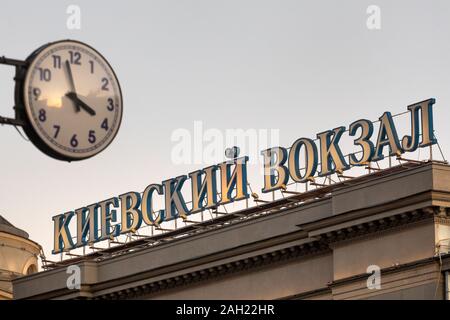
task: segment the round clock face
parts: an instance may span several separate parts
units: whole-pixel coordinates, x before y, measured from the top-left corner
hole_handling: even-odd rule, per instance
[[[68,40],[54,43],[48,45],[33,55],[25,77],[23,86],[24,104],[29,124],[43,151],[50,150],[49,154],[54,157],[65,160],[79,160],[94,156],[108,146],[114,138],[119,128],[122,116],[122,97],[120,87],[114,72],[106,60],[97,51],[85,44],[75,41]]]

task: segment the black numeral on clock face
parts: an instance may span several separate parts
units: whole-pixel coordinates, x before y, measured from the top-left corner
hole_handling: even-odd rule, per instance
[[[56,139],[58,135],[60,130],[60,126],[58,125],[54,125],[53,128],[55,129],[54,138]]]
[[[90,71],[92,75],[94,72],[94,61],[91,60],[89,61],[90,65]]]
[[[41,82],[42,81],[47,81],[47,82],[51,80],[51,71],[48,69],[38,68],[39,73]]]
[[[73,64],[77,65],[81,65],[80,58],[81,60],[81,53],[72,51],[69,51],[70,59],[70,63]]]
[[[109,91],[108,84],[109,86],[109,80],[106,78],[102,78],[102,90],[107,91]]]
[[[88,141],[92,144],[96,142],[95,130],[94,132],[94,130],[90,130],[89,133]]]
[[[71,139],[70,142],[71,146],[74,147],[74,148],[78,146],[78,143],[77,136],[78,135],[74,134]]]
[[[57,55],[52,55],[53,61],[53,67],[56,69],[60,69],[61,67],[61,56]]]
[[[108,102],[107,109],[109,111],[113,111],[114,109],[114,100],[112,98],[108,98]]]
[[[41,122],[45,122],[46,120],[46,111],[44,109],[40,109],[39,111],[39,115],[38,117]]]
[[[101,125],[101,129],[102,128],[107,131],[109,129],[108,124],[108,120],[109,119],[105,118],[102,123]]]
[[[38,88],[34,88],[32,92],[33,92],[34,97],[36,101],[38,100],[40,95],[41,95],[41,90]]]

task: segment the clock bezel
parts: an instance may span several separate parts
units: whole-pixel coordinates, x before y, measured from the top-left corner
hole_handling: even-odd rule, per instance
[[[107,59],[93,47],[83,42],[76,40],[66,39],[48,43],[38,48],[29,55],[25,61],[26,65],[16,76],[15,97],[17,116],[24,122],[23,129],[29,139],[40,151],[53,158],[59,160],[71,162],[72,161],[78,161],[90,158],[95,156],[106,149],[114,140],[119,132],[122,121],[123,113],[123,97],[120,83],[114,70]],[[39,129],[35,127],[34,123],[30,118],[30,106],[26,106],[26,101],[25,96],[28,92],[28,88],[26,86],[26,82],[29,72],[32,71],[30,67],[37,58],[39,58],[42,52],[51,46],[59,45],[64,43],[84,46],[91,50],[102,59],[110,70],[117,84],[118,93],[120,97],[120,106],[121,108],[119,116],[117,120],[117,127],[111,136],[110,140],[100,147],[92,154],[85,156],[81,156],[77,153],[72,156],[60,152],[51,144],[42,138],[40,136],[37,131]]]

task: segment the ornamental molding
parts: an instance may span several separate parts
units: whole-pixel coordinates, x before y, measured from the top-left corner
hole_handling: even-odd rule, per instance
[[[149,297],[163,291],[199,283],[209,280],[223,278],[233,274],[242,273],[266,267],[270,265],[285,263],[292,260],[324,254],[330,252],[330,248],[326,244],[316,241],[306,243],[289,247],[258,255],[211,267],[190,272],[165,279],[150,282],[146,284],[132,287],[92,297],[95,299],[126,299],[141,298],[144,296]]]
[[[399,230],[422,224],[428,223],[434,220],[436,214],[440,212],[442,207],[435,207],[431,206],[426,208],[395,214],[388,217],[383,217],[369,221],[360,223],[356,223],[350,226],[344,227],[315,235],[318,240],[331,246],[343,244],[348,242],[363,239],[361,238],[367,239],[380,237],[387,232],[391,232],[395,230]],[[448,207],[444,210],[448,213]]]

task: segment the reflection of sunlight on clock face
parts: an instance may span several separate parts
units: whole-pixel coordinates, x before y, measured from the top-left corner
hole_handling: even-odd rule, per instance
[[[46,101],[47,106],[51,108],[61,108],[62,106],[62,102],[63,94],[57,93],[55,93],[48,96],[43,96],[42,100]]]
[[[47,107],[52,108],[59,108],[63,107],[63,98],[68,91],[66,82],[61,79],[54,74],[55,80],[51,85],[51,90],[47,88],[47,86],[43,85],[39,86],[41,87],[39,100],[45,102]]]
[[[44,90],[39,99],[40,101],[45,102],[45,105],[50,108],[69,108],[74,109],[73,102],[67,99],[66,95],[70,90],[66,78],[61,79],[62,76],[54,73],[55,81],[51,85],[51,90]],[[80,73],[79,70],[74,68],[73,72],[74,74],[74,78],[78,80],[82,79],[82,81],[77,81],[77,93],[80,98],[86,98],[86,101],[96,105],[110,95],[110,94],[104,92],[99,88],[94,89],[92,88],[99,85],[98,80],[95,84],[96,79],[92,79]]]
[[[62,101],[61,97],[49,97],[47,100],[47,106],[53,108],[61,108],[62,106]]]

